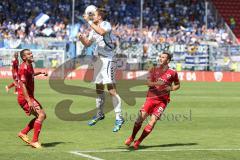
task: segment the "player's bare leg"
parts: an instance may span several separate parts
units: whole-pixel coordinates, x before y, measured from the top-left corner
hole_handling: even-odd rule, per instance
[[[41,144],[40,144],[39,140],[38,140],[42,125],[43,122],[46,118],[46,114],[44,110],[39,106],[37,106],[36,108],[35,106],[35,111],[32,112],[32,114],[36,116],[36,121],[35,119],[33,130],[34,128],[34,132],[32,140],[30,143],[31,146],[35,148],[42,148]]]
[[[135,150],[138,149],[140,144],[143,140],[145,138],[150,134],[154,127],[158,119],[158,117],[154,115],[152,115],[151,118],[150,122],[146,125],[140,137],[137,141],[135,141],[133,146]]]
[[[134,140],[136,136],[136,135],[140,129],[144,120],[148,117],[148,114],[146,112],[140,111],[139,115],[134,124],[133,131],[132,130],[132,135],[125,140],[125,145],[130,146],[131,144]]]
[[[103,120],[105,117],[103,111],[104,104],[105,100],[104,85],[102,84],[96,84],[96,94],[97,92],[96,103],[97,112],[96,116],[94,116],[92,120],[88,122],[88,125],[91,126],[95,125],[99,120]]]
[[[11,88],[15,86],[15,83],[14,82],[12,83],[7,86],[5,86],[5,89],[7,93],[8,93]]]
[[[112,102],[114,107],[114,111],[116,116],[115,126],[114,124],[113,132],[118,132],[121,128],[122,124],[123,126],[124,120],[122,116],[121,102],[121,98],[120,97],[117,93],[116,89],[116,85],[114,84],[107,84],[107,87],[109,92],[112,97]]]
[[[14,81],[15,88],[14,93],[14,94],[18,94],[17,89],[17,81]]]

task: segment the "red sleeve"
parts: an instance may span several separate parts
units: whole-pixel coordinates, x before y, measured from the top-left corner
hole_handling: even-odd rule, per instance
[[[178,73],[176,71],[173,78],[173,82],[175,83],[179,83]]]
[[[24,83],[26,82],[26,65],[21,65],[18,73],[19,73],[19,80]]]

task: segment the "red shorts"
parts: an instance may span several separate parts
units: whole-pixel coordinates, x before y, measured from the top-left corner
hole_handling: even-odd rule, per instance
[[[25,99],[21,100],[23,99],[18,99],[18,102],[21,107],[29,117],[33,112],[29,106],[26,100]],[[42,109],[41,104],[34,98],[30,97],[31,102],[32,100],[33,106],[36,110],[38,110]]]
[[[158,120],[161,116],[161,115],[167,106],[167,101],[153,99],[151,98],[147,98],[144,104],[140,110],[141,111],[148,113],[150,115],[154,115],[158,117]]]

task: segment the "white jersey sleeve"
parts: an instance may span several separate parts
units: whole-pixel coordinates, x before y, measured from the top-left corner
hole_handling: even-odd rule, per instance
[[[103,21],[100,25],[100,27],[106,31],[106,32],[110,32],[112,29],[111,24],[109,22],[105,21]]]

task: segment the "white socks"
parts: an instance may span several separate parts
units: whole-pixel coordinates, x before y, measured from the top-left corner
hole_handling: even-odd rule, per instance
[[[100,116],[104,114],[103,112],[103,108],[105,100],[105,93],[103,92],[102,94],[98,94],[96,98],[96,104],[97,112],[97,116]]]
[[[118,94],[114,96],[112,96],[112,101],[114,109],[115,114],[116,116],[116,120],[122,120],[122,116],[121,103],[121,99],[119,95]],[[105,113],[103,113],[103,109],[105,101],[105,93],[101,93],[103,94],[98,94],[96,98],[96,104],[97,112],[97,116],[101,116]]]
[[[114,108],[114,109],[116,116],[116,120],[122,120],[122,116],[121,103],[121,99],[119,95],[117,93],[116,96],[112,96],[112,101]]]

